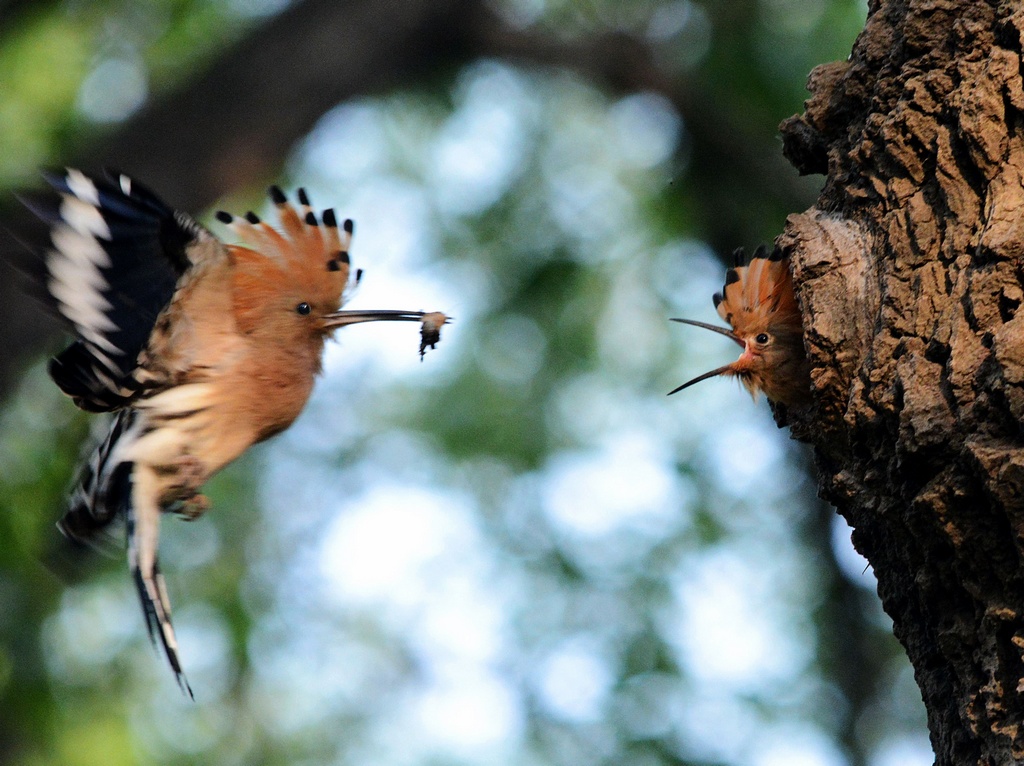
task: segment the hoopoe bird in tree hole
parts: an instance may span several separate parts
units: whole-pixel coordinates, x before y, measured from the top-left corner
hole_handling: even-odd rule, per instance
[[[694,384],[712,377],[723,375],[737,377],[753,396],[762,390],[770,401],[792,406],[806,403],[810,397],[810,373],[803,342],[802,320],[795,295],[789,262],[778,246],[770,253],[761,245],[746,266],[744,250],[734,251],[735,267],[728,270],[723,291],[712,296],[718,315],[731,326],[732,330],[694,320],[677,318],[671,320],[714,331],[731,339],[743,349],[740,357],[731,363],[705,373],[679,386],[668,394],[674,394]]]
[[[60,389],[85,411],[114,413],[109,429],[84,466],[59,527],[73,542],[90,542],[118,518],[126,522],[129,565],[152,639],[159,640],[182,690],[193,695],[181,667],[166,585],[159,566],[158,545],[161,516],[170,511],[192,520],[207,510],[209,500],[198,491],[209,477],[254,445],[286,429],[303,410],[319,371],[325,340],[340,326],[373,321],[412,321],[422,323],[420,354],[437,343],[444,314],[391,310],[341,311],[340,307],[362,272],[350,279],[351,220],[339,224],[331,208],[316,216],[303,189],[298,191],[298,209],[277,186],[269,190],[281,225],[280,232],[249,212],[243,219],[221,211],[215,217],[246,244],[228,246],[189,216],[171,209],[149,190],[121,173],[92,176],[69,169],[65,175],[46,177],[57,194],[52,200],[24,203],[49,225],[52,246],[43,253],[37,277],[77,339],[51,362],[49,372]]]

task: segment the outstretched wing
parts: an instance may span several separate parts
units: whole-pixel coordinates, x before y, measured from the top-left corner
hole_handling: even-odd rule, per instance
[[[140,388],[139,355],[146,348],[159,316],[169,304],[182,278],[197,264],[226,252],[218,239],[186,214],[174,211],[150,191],[123,174],[111,173],[93,177],[69,168],[65,174],[45,177],[57,194],[56,198],[24,203],[50,226],[51,247],[45,251],[40,277],[55,309],[78,337],[73,344],[51,361],[50,372],[57,385],[86,411],[110,411],[131,402]]]

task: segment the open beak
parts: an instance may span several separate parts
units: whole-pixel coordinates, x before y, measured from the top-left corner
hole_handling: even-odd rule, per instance
[[[674,318],[670,320],[706,329],[728,337],[746,350],[746,343],[731,330],[718,326],[698,321],[680,318]],[[670,391],[668,395],[674,394],[690,386],[707,379],[727,373],[733,373],[737,363],[733,362],[700,375]]]

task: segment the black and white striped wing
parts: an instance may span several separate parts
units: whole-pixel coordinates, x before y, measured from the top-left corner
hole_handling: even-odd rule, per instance
[[[78,340],[51,361],[50,372],[57,385],[86,411],[109,411],[123,406],[133,399],[141,386],[138,365],[139,355],[147,346],[158,316],[168,305],[184,274],[201,259],[225,253],[221,242],[189,216],[171,209],[153,193],[124,175],[89,176],[75,169],[46,178],[59,197],[48,203],[30,204],[30,208],[49,224],[52,246],[44,253],[44,284],[57,312],[70,324]]]

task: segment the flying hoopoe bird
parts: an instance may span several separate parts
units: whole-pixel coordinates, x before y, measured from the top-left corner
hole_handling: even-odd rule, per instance
[[[158,637],[181,688],[192,694],[181,667],[166,586],[158,562],[160,516],[169,511],[193,519],[207,510],[208,500],[198,492],[207,479],[250,447],[288,428],[304,407],[320,369],[324,342],[337,327],[370,321],[414,321],[422,323],[420,354],[438,342],[444,314],[393,310],[339,311],[361,271],[350,281],[351,220],[339,224],[331,208],[316,216],[303,189],[298,191],[298,210],[277,186],[269,189],[282,229],[277,231],[250,212],[243,219],[220,211],[216,217],[246,245],[227,245],[189,216],[171,209],[150,191],[123,174],[89,175],[72,170],[46,179],[57,193],[52,201],[24,203],[49,225],[52,246],[43,253],[38,278],[77,339],[49,364],[54,382],[85,411],[114,413],[110,428],[85,464],[58,528],[74,542],[90,542],[114,520],[125,519],[128,539],[128,561],[152,639]]]
[[[737,377],[753,396],[762,390],[769,400],[787,405],[798,405],[810,400],[810,373],[803,342],[803,330],[800,312],[797,304],[788,260],[777,246],[770,254],[763,245],[757,249],[748,265],[743,265],[745,257],[742,248],[734,251],[735,267],[728,270],[723,291],[713,296],[713,302],[720,316],[731,326],[731,330],[722,327],[688,319],[673,318],[674,321],[707,329],[727,336],[744,349],[740,357],[731,363],[703,374],[681,385],[668,394],[673,394],[703,380],[720,375]]]

